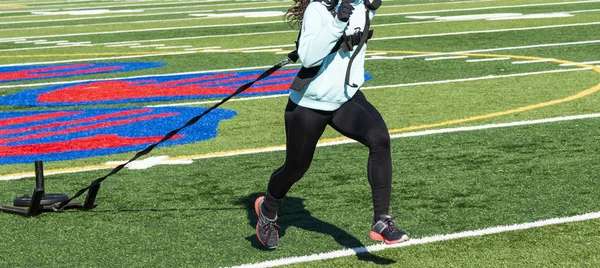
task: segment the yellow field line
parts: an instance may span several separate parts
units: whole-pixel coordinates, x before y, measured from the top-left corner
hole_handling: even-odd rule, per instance
[[[93,165],[80,167],[68,168],[55,169],[49,170],[44,170],[44,176],[60,174],[73,173],[88,171],[107,169],[113,168],[117,166],[116,164],[105,164],[98,165]],[[21,173],[16,173],[4,175],[0,176],[0,181],[5,180],[9,180],[15,178],[35,177],[35,172],[19,172]]]
[[[241,154],[248,153],[252,151],[267,151],[280,149],[285,148],[285,145],[282,145],[278,146],[270,146],[258,148],[248,149],[235,150],[229,151],[213,152],[205,154],[200,154],[184,156],[169,157],[168,159],[171,160],[177,160],[196,159],[216,157],[231,155]]]
[[[600,91],[600,83],[598,85],[562,99],[553,100],[536,104],[521,107],[500,112],[496,112],[482,115],[459,119],[445,121],[437,123],[413,126],[389,130],[390,134],[445,126],[492,118],[535,109],[575,100]],[[507,55],[495,54],[483,54],[461,53],[454,53],[451,55],[467,56],[488,57],[507,58],[533,60],[540,60],[545,58],[526,56]],[[561,64],[571,64],[583,68],[589,68],[599,73],[600,73],[600,68],[592,65],[576,63],[569,61],[556,59],[548,62],[553,62]],[[338,138],[324,139],[319,142],[327,142],[338,141],[348,139],[345,137],[336,137]],[[379,51],[381,52],[411,54],[404,51]],[[444,53],[433,52],[421,53],[424,54],[438,55]]]
[[[24,4],[23,4],[0,4],[0,9],[9,8],[23,8],[28,6]]]
[[[391,133],[395,133],[425,129],[451,125],[496,117],[535,109],[545,107],[578,99],[600,91],[600,84],[576,94],[563,98],[503,111],[465,118],[445,121],[437,123],[414,126],[388,130]],[[215,157],[227,155],[247,153],[251,151],[264,151],[264,150],[285,148],[285,144],[278,146],[272,146],[259,148],[210,153],[184,156],[179,156],[168,159],[176,160]],[[49,174],[71,173],[83,171],[102,169],[114,168],[115,165],[106,164],[100,165],[79,167],[51,170],[47,170],[45,174]],[[538,60],[545,59],[538,57],[510,55],[490,54],[454,53],[451,55],[462,55],[478,57],[506,57],[515,59]],[[592,65],[577,63],[569,61],[556,59],[548,62],[553,62],[563,64],[571,64],[583,68],[589,68],[600,74],[600,68]],[[373,52],[399,53],[410,54],[426,54],[436,55],[448,53],[434,52],[394,51],[369,51]],[[20,176],[25,176],[30,177],[34,176],[34,172],[25,172],[0,176],[0,180],[4,178]],[[341,137],[320,140],[319,144],[336,141],[347,140],[349,138]]]

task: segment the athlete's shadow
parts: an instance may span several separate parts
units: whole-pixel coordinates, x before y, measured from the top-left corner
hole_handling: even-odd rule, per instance
[[[364,251],[364,245],[356,238],[339,227],[316,218],[312,216],[310,212],[306,210],[303,203],[303,199],[294,197],[286,197],[283,202],[279,212],[279,219],[278,224],[280,227],[279,234],[280,238],[285,236],[285,232],[288,227],[292,226],[303,229],[308,231],[317,232],[329,235],[339,244],[350,249],[354,249],[357,253],[358,260],[369,261],[378,264],[392,264],[396,261],[377,256]],[[265,193],[254,193],[241,199],[236,201],[236,205],[242,205],[246,208],[250,226],[255,229],[257,218],[254,209],[254,200]],[[246,238],[250,242],[253,247],[263,250],[267,250],[258,240],[255,234]]]

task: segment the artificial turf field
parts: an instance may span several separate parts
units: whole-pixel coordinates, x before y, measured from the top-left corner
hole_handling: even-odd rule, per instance
[[[280,211],[281,243],[276,251],[262,250],[254,234],[253,200],[265,190],[270,173],[284,162],[283,109],[287,101],[285,92],[238,97],[220,107],[236,114],[219,122],[215,138],[157,148],[136,166],[122,171],[103,182],[94,210],[43,214],[35,219],[0,213],[0,267],[220,267],[256,264],[262,266],[290,263],[298,267],[356,267],[382,265],[409,267],[472,266],[529,266],[594,267],[600,265],[600,194],[598,141],[600,74],[600,1],[529,0],[435,1],[387,0],[372,21],[374,36],[369,42],[365,68],[370,78],[363,87],[365,95],[381,111],[391,133],[394,175],[391,213],[398,214],[397,223],[413,238],[406,247],[384,247],[368,238],[372,210],[366,172],[367,149],[328,128],[309,171],[291,190]],[[22,93],[73,84],[131,79],[151,80],[170,75],[261,71],[280,61],[292,47],[298,32],[281,19],[291,1],[41,1],[0,2],[0,156],[0,204],[10,204],[13,198],[33,191],[33,164],[13,156],[21,137],[30,138],[32,128],[14,133],[7,114],[90,109],[154,109],[159,107],[208,107],[221,97],[188,95],[173,99],[125,99],[121,101],[65,105],[48,104]],[[135,154],[135,149],[114,154],[109,151],[97,156],[57,160],[50,154],[35,155],[45,161],[47,192],[63,192],[71,194]],[[134,70],[12,80],[8,72],[53,64],[117,64],[159,62],[159,67]],[[452,235],[498,227],[491,235],[477,232],[452,240]],[[51,132],[37,140],[37,146],[62,134]],[[138,126],[141,132],[159,127],[150,123]],[[204,131],[199,127],[182,131],[182,136]],[[25,98],[32,98],[33,105],[24,104]],[[183,88],[173,86],[171,94]],[[180,115],[177,122],[190,119]],[[284,70],[299,68],[297,63]]]

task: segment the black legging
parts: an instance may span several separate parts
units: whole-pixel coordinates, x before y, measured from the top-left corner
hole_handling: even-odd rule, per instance
[[[375,217],[389,212],[391,193],[392,165],[390,147],[390,138],[386,124],[378,111],[367,100],[362,92],[358,91],[350,100],[342,105],[338,110],[330,112],[311,109],[300,106],[289,100],[285,111],[286,143],[286,159],[284,164],[271,175],[268,186],[268,191],[270,195],[278,199],[284,198],[288,191],[294,183],[301,179],[311,164],[317,143],[328,124],[338,132],[363,144],[369,148],[368,168],[368,179],[371,187]]]

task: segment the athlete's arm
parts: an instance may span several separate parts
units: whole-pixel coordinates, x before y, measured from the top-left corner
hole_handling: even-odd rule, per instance
[[[311,2],[308,6],[304,14],[302,26],[302,30],[299,42],[298,52],[303,66],[307,68],[320,65],[325,57],[329,54],[342,35],[346,27],[347,23],[337,19],[337,17],[332,20],[323,18],[323,16],[331,16],[329,12],[320,2]]]

